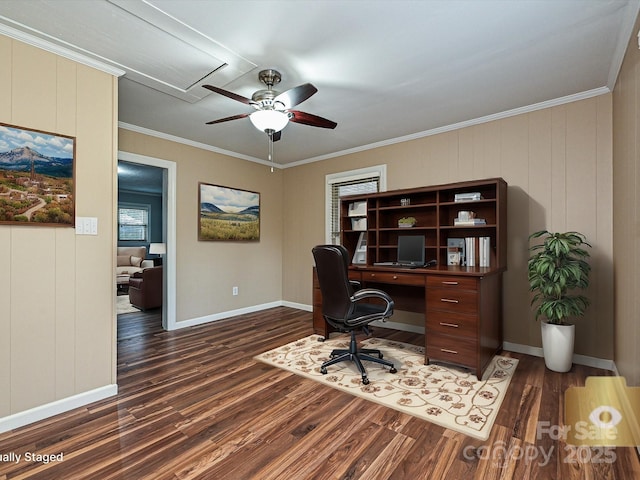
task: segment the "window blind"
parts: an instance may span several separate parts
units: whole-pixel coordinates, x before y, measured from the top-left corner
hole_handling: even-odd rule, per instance
[[[349,195],[375,193],[379,191],[380,177],[376,175],[355,180],[338,181],[332,184],[331,213],[331,238],[333,244],[340,244],[340,197]]]
[[[128,241],[141,241],[146,242],[148,238],[148,209],[144,208],[119,208],[118,215],[118,236],[119,240]]]

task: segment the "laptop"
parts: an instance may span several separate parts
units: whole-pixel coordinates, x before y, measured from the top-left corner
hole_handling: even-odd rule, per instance
[[[425,238],[421,235],[398,235],[397,257],[397,261],[393,262],[382,262],[374,263],[374,266],[388,266],[408,268],[417,268],[425,266]]]

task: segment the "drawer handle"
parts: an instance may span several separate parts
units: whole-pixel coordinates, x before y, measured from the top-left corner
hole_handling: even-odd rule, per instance
[[[372,272],[371,277],[375,277],[376,275],[377,274],[373,273]]]
[[[396,276],[395,274],[393,277],[394,280],[397,280],[398,278],[397,274]]]
[[[456,281],[442,281],[442,284],[445,285],[458,285],[458,282]]]
[[[440,325],[443,326],[458,328],[459,328],[459,325],[457,324],[450,323],[444,322],[440,322]]]
[[[458,352],[453,350],[441,348],[441,352],[454,354],[458,354]]]
[[[452,299],[442,298],[440,299],[442,302],[453,303],[458,304],[459,302],[458,300]]]

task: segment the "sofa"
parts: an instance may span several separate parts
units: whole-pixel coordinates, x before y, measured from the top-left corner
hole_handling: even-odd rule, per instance
[[[146,268],[139,272],[133,274],[129,280],[129,298],[130,302],[133,306],[142,310],[146,310],[161,307],[163,300],[163,266],[157,266],[150,268]]]
[[[145,260],[147,250],[145,246],[137,246],[133,247],[117,247],[116,278],[116,283],[119,287],[129,284],[129,280],[131,275],[138,272],[141,272],[144,268],[153,267],[153,260]]]

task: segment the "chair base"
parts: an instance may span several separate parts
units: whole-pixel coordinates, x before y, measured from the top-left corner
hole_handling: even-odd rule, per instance
[[[362,349],[358,350],[356,340],[355,331],[352,329],[351,334],[350,346],[348,350],[344,349],[334,349],[330,355],[331,359],[321,364],[320,371],[323,374],[328,374],[327,367],[343,361],[353,361],[356,365],[362,377],[362,383],[366,385],[369,381],[362,360],[373,362],[390,367],[390,373],[396,373],[397,371],[392,362],[383,359],[383,355],[381,351],[376,349]],[[377,357],[371,356],[376,354]]]

